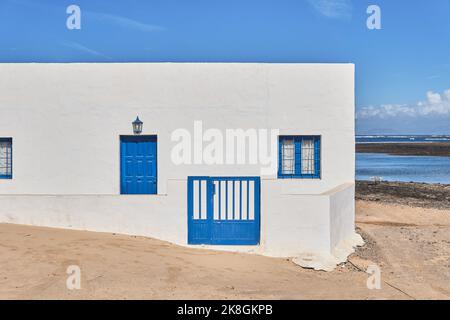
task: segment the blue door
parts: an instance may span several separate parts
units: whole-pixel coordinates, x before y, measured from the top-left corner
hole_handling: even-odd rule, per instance
[[[238,245],[259,245],[260,237],[260,177],[188,177],[188,244]]]
[[[157,136],[121,136],[120,140],[121,166],[121,194],[157,194]]]

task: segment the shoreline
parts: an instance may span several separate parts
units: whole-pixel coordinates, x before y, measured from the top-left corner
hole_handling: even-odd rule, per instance
[[[391,143],[372,142],[370,143],[356,143],[355,145],[356,153],[382,153],[392,155],[399,155],[422,156],[441,156],[450,157],[450,142],[427,142],[405,143],[402,142],[398,143]]]
[[[450,185],[446,184],[435,184],[412,182],[389,182],[385,181],[379,182],[365,181],[357,180],[355,190],[355,199],[358,200],[384,202],[394,204],[399,204],[414,207],[432,208],[446,210],[450,210]]]

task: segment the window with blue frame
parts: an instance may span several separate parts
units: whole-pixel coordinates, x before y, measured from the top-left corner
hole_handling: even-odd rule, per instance
[[[0,138],[0,179],[12,179],[12,138]]]
[[[278,178],[293,178],[320,179],[321,175],[320,148],[320,136],[279,136],[279,159]]]

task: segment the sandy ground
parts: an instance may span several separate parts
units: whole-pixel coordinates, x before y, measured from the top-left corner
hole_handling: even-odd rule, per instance
[[[450,299],[450,210],[429,209],[373,202],[357,201],[357,224],[364,234],[369,236],[375,242],[374,246],[377,251],[375,255],[369,256],[369,259],[380,261],[384,281],[401,290],[416,299]]]
[[[400,206],[385,203],[357,201],[357,216],[358,226],[368,244],[351,257],[350,262],[340,266],[333,273],[308,270],[295,265],[288,259],[277,259],[253,255],[184,248],[149,238],[100,233],[0,224],[0,299],[7,299],[435,299],[450,299],[450,211]],[[379,290],[369,290],[366,285],[368,274],[360,270],[373,262],[381,267],[383,287]],[[79,265],[81,269],[81,290],[68,290],[66,286],[66,270],[69,265]]]

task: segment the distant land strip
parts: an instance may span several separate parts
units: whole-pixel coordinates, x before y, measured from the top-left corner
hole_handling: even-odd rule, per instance
[[[432,142],[428,143],[360,143],[356,144],[356,153],[383,153],[393,155],[403,155],[426,156],[450,156],[450,142]]]

